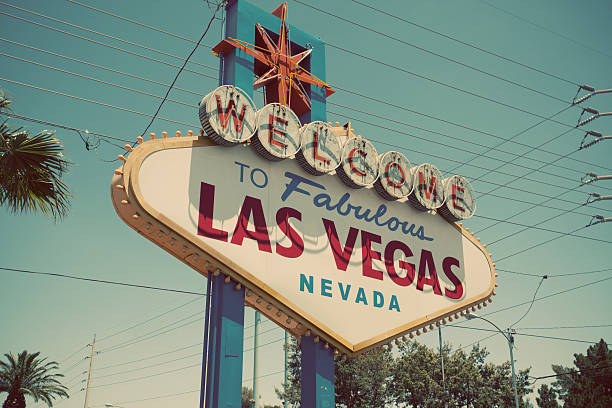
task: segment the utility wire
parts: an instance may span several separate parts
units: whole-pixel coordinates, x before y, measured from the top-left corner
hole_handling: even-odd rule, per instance
[[[377,98],[339,86],[335,84],[328,84],[333,88],[383,105],[387,108],[392,107],[424,117],[444,123],[477,133],[498,139],[511,141],[509,139],[483,130],[471,127],[461,123],[452,121],[433,115],[421,112]],[[567,159],[591,167],[595,166],[612,172],[612,168],[605,167],[605,166],[574,158],[569,158]],[[564,155],[551,151],[543,149],[536,149],[539,151],[559,157]],[[528,148],[532,148],[535,147],[518,141],[512,140],[511,143]],[[585,172],[574,169],[557,165],[557,167],[583,174]]]
[[[538,90],[484,70],[460,61],[422,47],[399,38],[374,29],[370,27],[345,18],[336,14],[326,11],[316,7],[311,4],[298,0],[293,1],[313,9],[319,12],[371,32],[383,37],[393,40],[402,44],[453,63],[490,77],[510,84],[563,103],[570,102],[565,100],[544,92]],[[425,77],[417,74],[410,73],[419,77],[453,89],[460,90],[460,89],[448,84]],[[326,44],[334,48],[340,48],[327,42]],[[478,95],[469,91],[471,95],[481,97],[483,95]],[[493,101],[496,103],[500,103],[500,101]],[[486,99],[492,101],[491,99]]]
[[[513,164],[514,166],[524,168],[533,171],[540,171],[540,173],[559,178],[568,181],[574,181],[576,180],[563,176],[558,173],[553,173],[540,170],[551,165],[551,162],[535,159],[529,159],[535,161],[545,164],[538,169],[515,163],[514,160],[506,160],[484,154],[490,151],[495,150],[507,155],[511,155],[521,159],[526,153],[522,154],[518,154],[502,150],[497,148],[500,144],[493,146],[488,146],[471,140],[449,135],[432,130],[413,125],[409,123],[378,115],[352,107],[331,102],[327,102],[328,105],[350,110],[369,116],[390,122],[420,130],[477,146],[484,147],[488,150],[479,154],[475,157],[452,168],[448,173],[454,173],[456,169],[464,165],[468,165],[477,157],[483,157],[491,159],[504,164]],[[411,137],[430,143],[455,149],[456,150],[473,154],[473,150],[466,149],[440,142],[439,140],[432,140],[426,137],[416,135],[412,134]],[[514,138],[536,126],[543,122],[541,122],[523,131],[506,141],[510,141]],[[502,167],[498,165],[497,169],[489,169],[485,175],[497,170]],[[553,184],[550,185],[562,188],[564,187]],[[479,176],[476,180],[480,179],[484,176]],[[517,179],[525,176],[516,176]],[[566,155],[574,153],[574,150]],[[563,111],[559,111],[556,115]],[[564,133],[568,133],[571,129]]]
[[[524,227],[528,229],[537,230],[555,233],[556,234],[565,235],[573,237],[605,243],[612,244],[612,241],[597,238],[593,237],[589,237],[581,235],[573,234],[563,231],[556,230],[545,228],[539,227],[538,224],[533,225],[529,225],[516,222],[510,221],[506,219],[499,219],[476,214],[472,217],[496,221],[499,223],[503,223],[511,225],[515,225]],[[536,276],[541,277],[541,275],[533,275]],[[476,233],[480,234],[481,230]],[[491,243],[487,244],[491,246]]]
[[[102,138],[120,141],[127,142],[133,142],[128,139],[119,138],[83,129],[76,128],[52,122],[42,120],[12,113],[13,112],[2,111],[0,114],[11,117],[17,119],[31,122],[51,126],[57,128],[78,132],[80,132],[96,136]]]
[[[126,332],[135,328],[143,325],[180,309],[200,300],[199,298],[195,298],[185,303],[175,307],[162,313],[135,324],[131,326],[113,333],[109,335],[103,337],[97,340],[99,342],[103,341],[118,335]]]
[[[532,116],[542,119],[548,119],[544,115],[533,112],[527,110],[490,97],[485,96],[472,91],[455,86],[411,71],[402,67],[388,63],[342,47],[337,45],[326,42],[325,44],[330,47],[375,63],[410,75],[460,92],[504,107]],[[569,128],[575,129],[574,125],[569,124],[552,119],[547,120],[553,123],[556,123]]]
[[[603,269],[596,270],[570,273],[560,274],[547,274],[548,277],[551,278],[561,277],[576,276],[589,274],[607,272],[612,271],[612,268],[607,268]],[[545,275],[533,274],[529,273],[510,270],[506,269],[496,268],[496,271],[507,273],[522,275],[536,277],[541,277]]]
[[[161,117],[156,117],[153,115],[118,106],[76,96],[61,92],[40,87],[30,84],[12,80],[0,77],[0,81],[2,81],[35,89],[58,95],[73,99],[90,103],[106,107],[147,117],[154,118],[165,121],[171,123],[187,126],[188,127],[199,128],[200,126]]]
[[[86,61],[56,53],[48,50],[42,49],[7,39],[0,37],[0,41],[15,45],[57,57],[67,60],[80,63],[86,65],[121,75],[166,87],[170,87],[170,84],[157,81],[151,79],[117,70],[112,68],[92,63],[93,62]],[[196,92],[175,86],[172,88],[183,92],[202,97],[206,95],[206,94]]]
[[[600,325],[591,325],[569,326],[563,326],[541,327],[525,327],[517,328],[517,330],[546,330],[569,329],[576,329],[597,328],[612,327],[612,324],[604,324]]]
[[[185,67],[188,62],[197,49],[199,45],[209,31],[211,25],[215,18],[218,11],[225,2],[223,1],[218,4],[206,28],[197,43],[188,56],[179,70],[176,74],[174,79],[171,84],[168,88],[164,97],[150,121],[149,123],[143,131],[140,137],[144,137],[147,132],[153,123],[160,111],[164,103],[168,99],[169,94]]]
[[[64,278],[77,280],[91,282],[99,283],[122,286],[155,290],[192,295],[205,296],[204,293],[182,290],[166,288],[157,287],[145,285],[120,282],[88,278],[56,273],[40,272],[30,270],[0,267],[0,270],[27,274],[40,275]]]
[[[535,299],[540,288],[545,279],[547,279],[547,275],[543,275],[545,276],[542,276],[537,287],[535,291],[531,302],[528,309],[527,310],[518,320],[509,326],[509,328],[511,328],[517,324],[525,318],[531,310],[535,302]]]
[[[539,69],[489,50],[483,48],[468,42],[460,40],[454,37],[398,16],[383,10],[374,7],[356,0],[351,0],[355,3],[385,15],[404,22],[432,33],[482,52],[528,69],[559,80],[566,83],[577,86],[581,85],[563,77]]]
[[[124,17],[89,5],[75,1],[71,0],[65,0],[76,5],[87,8],[94,11],[134,24],[175,38],[190,42],[193,44],[197,44],[197,42],[191,39],[162,29],[139,22],[135,20]],[[199,44],[199,46],[207,48],[212,50],[211,46],[204,44]]]
[[[540,379],[543,379],[557,377],[566,375],[577,374],[581,374],[584,372],[592,371],[596,371],[605,369],[612,368],[612,365],[607,365],[605,366],[588,368],[584,368],[579,370],[574,370],[567,372],[556,374],[536,377],[532,376],[529,376],[530,379],[534,379],[536,381]]]
[[[513,140],[545,122],[552,119],[557,116],[571,108],[571,104],[544,119],[515,134],[507,140],[500,142],[492,147],[489,147],[483,151],[479,153],[475,154],[475,156],[465,162],[454,167],[452,170],[453,172],[462,166],[489,152],[493,149],[501,146],[509,141]],[[511,163],[518,158],[523,157],[534,150],[539,148],[551,141],[556,139],[572,131],[572,129],[569,129],[560,135],[544,143],[525,152],[518,156],[509,163]],[[486,173],[478,178],[480,178],[490,173]],[[496,168],[502,167],[502,164]]]
[[[140,44],[129,41],[84,27],[74,24],[33,11],[0,1],[0,4],[40,17],[75,28],[97,35],[117,41],[139,48],[143,49],[176,59],[183,60],[182,57],[163,51]],[[195,61],[188,61],[191,63],[203,67],[217,71],[218,68],[200,63]]]
[[[601,283],[605,281],[612,280],[612,276],[584,284],[567,289],[547,295],[540,297],[535,299],[535,301],[539,301],[563,294],[590,286],[595,285]],[[531,303],[531,301],[526,301],[500,309],[481,315],[484,317],[495,314],[505,311],[509,310]]]
[[[491,7],[533,26],[571,42],[582,47],[590,50],[600,54],[609,58],[612,58],[612,55],[603,52],[584,43],[580,42],[573,38],[568,36],[552,30],[546,27],[532,21],[528,20],[520,15],[516,14],[492,4],[490,2],[483,0],[477,0]]]
[[[567,235],[560,235],[547,240],[546,240],[534,245],[532,245],[521,250],[511,254],[503,257],[496,260],[496,262],[500,262],[507,259],[534,249],[545,244],[546,244],[563,237]],[[583,226],[571,231],[569,234],[572,234],[587,227],[588,226]]]
[[[99,45],[141,58],[175,68],[180,68],[180,66],[161,60],[140,54],[118,47],[82,36],[59,29],[40,23],[0,11],[0,15],[4,15],[19,20],[54,31],[62,33],[72,37],[77,38]],[[185,68],[182,70],[215,80],[219,78],[213,76],[189,69]]]
[[[152,97],[158,99],[165,100],[162,96],[153,94],[128,87],[122,85],[77,73],[41,63],[0,52],[0,55],[37,66],[85,79],[129,91],[135,93]],[[198,106],[194,104],[190,104],[170,98],[165,98],[170,102],[191,108],[198,108]]]
[[[460,163],[458,160],[432,153],[428,153],[414,149],[401,145],[394,144],[371,138],[367,139],[373,142],[377,142],[383,145],[408,151],[453,162]],[[409,136],[413,136],[413,134],[407,132],[366,121],[362,119],[346,115],[341,113],[328,110],[329,113],[351,120],[373,126],[396,133]],[[549,196],[535,191],[526,190],[515,187],[505,186],[502,184],[496,183],[489,180],[480,180],[483,182],[494,185],[506,187],[513,190],[518,191],[551,199],[555,199],[569,203],[583,205],[583,203],[578,203],[571,201]],[[472,167],[486,170],[487,168],[473,164],[468,164]],[[606,210],[603,207],[599,209]],[[540,182],[538,179],[534,181]]]

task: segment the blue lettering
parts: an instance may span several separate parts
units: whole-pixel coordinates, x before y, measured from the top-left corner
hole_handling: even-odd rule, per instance
[[[367,306],[367,302],[365,294],[364,289],[360,287],[358,290],[358,292],[356,298],[355,303],[362,303]]]
[[[285,174],[285,176],[292,180],[285,185],[285,190],[281,196],[281,200],[284,201],[288,198],[293,191],[301,193],[308,196],[310,193],[303,189],[298,187],[300,183],[308,184],[309,185],[326,191],[326,187],[321,184],[311,181],[308,179],[300,176],[291,172],[287,171]]]
[[[373,298],[373,303],[375,307],[380,308],[384,305],[384,297],[382,293],[377,291],[373,291],[373,295],[374,299]]]
[[[345,291],[342,282],[338,282],[338,284],[340,291],[342,299],[345,301],[349,298],[348,297],[350,291],[351,285],[349,284],[347,285]]]
[[[304,288],[305,286],[308,291],[308,292],[312,294],[314,286],[313,281],[313,277],[309,275],[308,279],[308,281],[304,275],[305,274],[300,274],[300,291],[304,292]]]
[[[332,297],[331,289],[331,285],[332,281],[327,279],[321,279],[321,295],[324,296],[328,297]]]
[[[400,312],[400,309],[398,301],[395,295],[392,295],[389,306],[389,309],[390,311],[395,309],[398,312]]]
[[[244,176],[244,169],[246,168],[250,168],[250,166],[246,164],[239,162],[235,161],[234,163],[240,166],[241,166],[240,171],[240,182],[243,182]]]
[[[257,168],[254,168],[251,172],[250,176],[252,184],[259,188],[263,188],[267,185],[268,181],[268,177],[266,173],[261,169]],[[256,184],[254,176],[255,172],[259,172],[263,175],[264,179],[263,184]]]

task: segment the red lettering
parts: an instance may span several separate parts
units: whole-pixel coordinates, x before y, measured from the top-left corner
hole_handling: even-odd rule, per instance
[[[234,100],[230,99],[224,112],[221,103],[220,95],[216,95],[217,110],[222,128],[226,129],[231,114],[236,132],[240,133],[242,128],[243,122],[244,117],[247,109],[247,105],[245,104],[242,105],[241,113],[239,117],[236,113],[236,109]]]
[[[330,160],[323,157],[318,154],[318,133],[315,131],[313,131],[313,160],[316,162],[318,160],[328,165],[330,162]]]
[[[297,210],[289,207],[283,207],[278,210],[276,214],[276,222],[281,231],[288,237],[291,242],[291,247],[284,247],[277,243],[276,247],[276,251],[278,254],[287,258],[297,258],[303,253],[304,247],[304,243],[301,237],[289,223],[289,218],[294,218],[301,221],[302,217],[301,213]]]
[[[215,186],[202,182],[201,185],[199,210],[197,234],[203,236],[226,242],[228,238],[228,232],[219,229],[213,228],[213,220],[214,202]]]
[[[459,267],[460,265],[459,261],[455,258],[451,257],[446,257],[443,261],[442,266],[445,274],[453,284],[456,287],[452,291],[445,287],[445,294],[448,298],[453,299],[460,299],[463,294],[463,288],[462,283],[455,273],[451,269],[452,266],[456,266]]]
[[[403,170],[399,164],[395,162],[388,162],[385,168],[385,177],[388,183],[394,188],[400,188],[405,182],[405,174]],[[395,183],[389,176],[389,171],[391,167],[392,166],[393,166],[397,168],[400,172],[402,178],[400,183]]]
[[[373,268],[372,260],[381,260],[381,253],[371,248],[371,243],[381,243],[381,236],[364,231],[361,231],[362,249],[362,271],[363,276],[370,277],[379,280],[383,280],[383,272],[379,270]]]
[[[433,256],[431,252],[423,249],[421,252],[421,255],[419,265],[418,276],[416,288],[422,292],[425,284],[432,286],[434,293],[438,295],[442,296],[442,294],[435,266]],[[429,271],[429,276],[430,277],[426,278],[427,271]]]
[[[408,286],[413,282],[415,274],[415,265],[402,260],[398,260],[399,267],[406,272],[406,276],[400,277],[397,273],[394,260],[394,254],[396,250],[401,250],[406,257],[411,257],[413,254],[409,247],[401,242],[396,240],[389,242],[385,248],[385,261],[386,269],[393,282],[400,286]]]
[[[272,252],[267,227],[263,210],[260,200],[254,197],[246,196],[243,203],[231,241],[231,243],[241,246],[245,237],[257,241],[259,250],[266,252]],[[255,230],[249,230],[248,226],[251,215],[253,215],[253,225],[255,226]]]
[[[426,188],[422,171],[419,171],[419,186],[418,184],[419,195],[423,196],[423,190],[425,190],[425,195],[427,200],[430,200],[432,192],[433,192],[433,202],[437,201],[436,177],[432,176],[431,181],[429,185],[429,189]]]
[[[366,177],[366,173],[361,171],[356,168],[354,164],[354,160],[353,156],[355,155],[355,152],[359,152],[359,153],[364,159],[366,156],[366,152],[358,148],[353,148],[350,152],[348,156],[349,160],[349,164],[352,171],[356,174],[362,177]]]
[[[341,249],[337,231],[333,221],[324,218],[322,219],[336,265],[338,270],[346,271],[349,262],[352,254],[359,230],[355,228],[351,227],[348,234],[344,249]]]
[[[457,204],[456,201],[464,202],[462,196],[464,192],[464,188],[460,187],[455,184],[452,184],[452,193],[451,197],[452,197],[453,208],[463,212],[465,209]],[[460,194],[456,194],[458,190]]]
[[[274,137],[275,134],[278,134],[285,138],[288,135],[282,130],[275,128],[275,122],[280,122],[286,126],[288,125],[288,121],[271,114],[269,116],[269,122],[268,131],[269,133],[268,138],[268,142],[283,149],[286,149],[287,145],[276,139]]]

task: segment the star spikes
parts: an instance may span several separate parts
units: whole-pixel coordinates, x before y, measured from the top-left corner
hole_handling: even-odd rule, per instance
[[[287,4],[283,2],[272,14],[282,19],[277,41],[274,41],[270,34],[260,25],[256,24],[255,45],[247,42],[232,38],[227,38],[213,48],[213,54],[224,54],[236,48],[246,53],[255,59],[254,73],[259,77],[254,83],[254,89],[265,87],[267,103],[279,103],[289,107],[299,116],[309,111],[311,106],[309,97],[304,84],[314,85],[326,89],[326,97],[334,93],[331,87],[306,70],[300,65],[310,54],[313,50],[309,49],[292,55],[289,26],[287,20]]]

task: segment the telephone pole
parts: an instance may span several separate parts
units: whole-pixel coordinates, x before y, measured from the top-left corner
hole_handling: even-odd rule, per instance
[[[86,392],[85,397],[84,408],[88,408],[89,393],[91,378],[93,367],[93,363],[95,351],[95,346],[96,336],[94,335],[93,341],[90,345],[91,347],[91,351],[89,369],[87,381]]]

